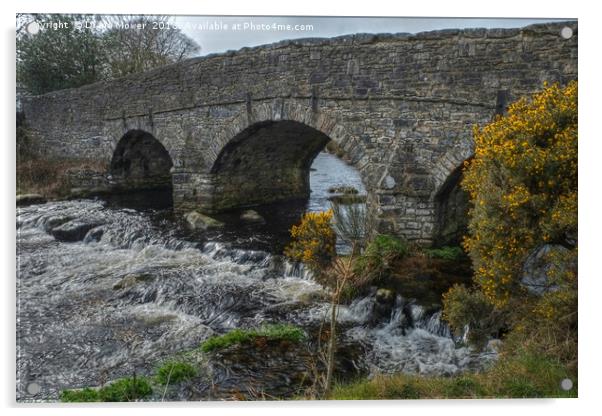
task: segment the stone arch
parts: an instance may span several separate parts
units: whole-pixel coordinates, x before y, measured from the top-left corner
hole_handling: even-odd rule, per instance
[[[359,165],[363,155],[356,142],[334,118],[291,103],[281,102],[259,105],[250,112],[245,112],[234,118],[215,139],[207,161],[213,185],[212,211],[220,211],[247,205],[256,205],[283,200],[303,199],[308,197],[310,192],[309,169],[315,157],[331,139],[348,155],[347,160],[350,164],[358,169],[367,188],[366,180]]]
[[[116,189],[126,191],[134,190],[163,189],[172,189],[172,179],[171,170],[173,166],[172,158],[164,145],[150,133],[144,130],[134,129],[125,133],[118,142],[114,149],[109,168],[111,179]]]
[[[349,163],[353,165],[359,164],[363,155],[361,141],[347,131],[343,125],[337,118],[323,111],[315,111],[311,107],[288,100],[283,99],[268,103],[264,103],[253,106],[252,110],[242,111],[230,120],[220,130],[212,141],[207,152],[206,161],[207,165],[213,167],[221,151],[232,139],[257,123],[285,121],[291,121],[300,123],[319,131],[338,144],[349,157]]]
[[[435,171],[436,188],[433,198],[435,217],[434,240],[435,246],[455,245],[460,244],[462,237],[466,234],[468,225],[469,196],[460,186],[463,175],[464,162],[473,158],[473,147],[455,148],[450,149],[440,160]]]
[[[435,184],[434,188],[433,197],[439,194],[447,183],[449,177],[455,173],[458,169],[461,169],[465,161],[471,159],[474,155],[474,142],[471,140],[461,145],[455,146],[446,151],[433,165],[432,171]]]

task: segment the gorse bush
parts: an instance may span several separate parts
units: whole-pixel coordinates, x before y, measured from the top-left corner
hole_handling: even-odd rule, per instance
[[[498,330],[504,333],[502,352],[507,363],[511,362],[523,371],[528,363],[534,372],[552,368],[558,373],[565,371],[576,377],[577,359],[577,83],[573,82],[564,88],[554,85],[528,99],[522,99],[510,106],[507,116],[501,117],[483,128],[475,130],[475,158],[466,166],[463,186],[470,194],[472,205],[470,212],[469,234],[463,242],[475,269],[474,281],[479,289],[472,290],[456,285],[443,296],[444,316],[456,332],[469,325],[469,341],[481,345]],[[544,388],[533,380],[533,375],[520,377],[504,372],[505,367],[495,366],[502,382],[496,388],[512,397],[547,396],[553,383],[557,385],[560,379],[548,378],[550,385]],[[520,284],[528,272],[539,279],[544,276],[546,289],[535,295]],[[555,366],[536,366],[534,356],[555,362]],[[517,365],[516,357],[523,357],[525,361]]]
[[[473,206],[470,211],[469,232],[464,245],[473,262],[476,281],[490,300],[499,305],[506,303],[512,295],[517,295],[524,259],[534,249],[544,244],[557,244],[570,248],[576,258],[577,213],[577,82],[572,82],[564,89],[556,85],[548,86],[530,99],[524,98],[511,105],[506,116],[500,117],[483,128],[474,128],[475,156],[466,166],[462,186],[470,195]],[[576,281],[576,275],[569,272],[558,278],[570,286]]]
[[[336,253],[336,234],[332,227],[331,221],[333,216],[332,209],[324,212],[309,212],[304,214],[299,225],[293,225],[290,232],[293,241],[285,248],[284,254],[293,260],[302,262],[315,272],[320,272],[329,265]]]

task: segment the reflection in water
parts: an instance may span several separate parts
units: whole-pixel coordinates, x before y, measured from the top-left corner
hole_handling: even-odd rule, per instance
[[[359,172],[335,156],[327,153],[321,152],[316,158],[313,163],[310,175],[311,194],[307,206],[307,211],[322,211],[330,208],[330,202],[327,198],[333,195],[328,190],[334,187],[346,186],[355,188],[361,196],[366,194],[366,190],[360,176]]]

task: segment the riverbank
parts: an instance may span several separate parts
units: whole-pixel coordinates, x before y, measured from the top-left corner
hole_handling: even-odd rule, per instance
[[[364,379],[352,383],[335,385],[333,392],[329,399],[336,400],[365,400],[430,399],[469,399],[492,398],[574,398],[578,397],[577,385],[565,384],[563,389],[563,380],[576,380],[576,374],[567,370],[567,368],[552,358],[533,353],[524,352],[508,357],[502,357],[492,368],[480,373],[467,373],[453,377],[431,377],[407,374],[379,375],[370,380]]]

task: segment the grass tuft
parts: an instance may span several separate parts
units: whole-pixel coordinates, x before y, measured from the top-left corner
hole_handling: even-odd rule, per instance
[[[559,386],[564,377],[576,381],[576,375],[571,373],[562,365],[556,361],[541,355],[527,352],[522,352],[512,357],[503,357],[489,370],[475,374],[467,374],[451,377],[434,377],[404,374],[402,373],[388,376],[380,375],[370,380],[359,380],[353,383],[336,385],[330,398],[337,400],[413,399],[470,398],[542,398],[577,397],[577,384],[569,391],[565,391]]]
[[[171,360],[164,363],[156,370],[156,378],[157,382],[163,385],[178,383],[193,378],[197,375],[197,371],[195,367],[189,363]]]
[[[201,346],[202,352],[208,352],[221,349],[226,348],[232,345],[248,343],[257,338],[265,338],[268,340],[285,340],[296,343],[301,341],[305,336],[303,330],[295,326],[278,324],[265,326],[257,329],[235,329],[223,335],[211,337],[204,342]]]
[[[460,246],[445,246],[440,248],[427,249],[425,250],[428,256],[432,258],[436,258],[451,261],[455,261],[460,259],[466,255]]]
[[[120,379],[108,385],[96,390],[96,389],[87,388],[74,390],[65,390],[61,392],[60,401],[65,402],[127,402],[136,401],[146,397],[152,394],[152,388],[148,380],[142,377],[134,377],[128,378]]]

